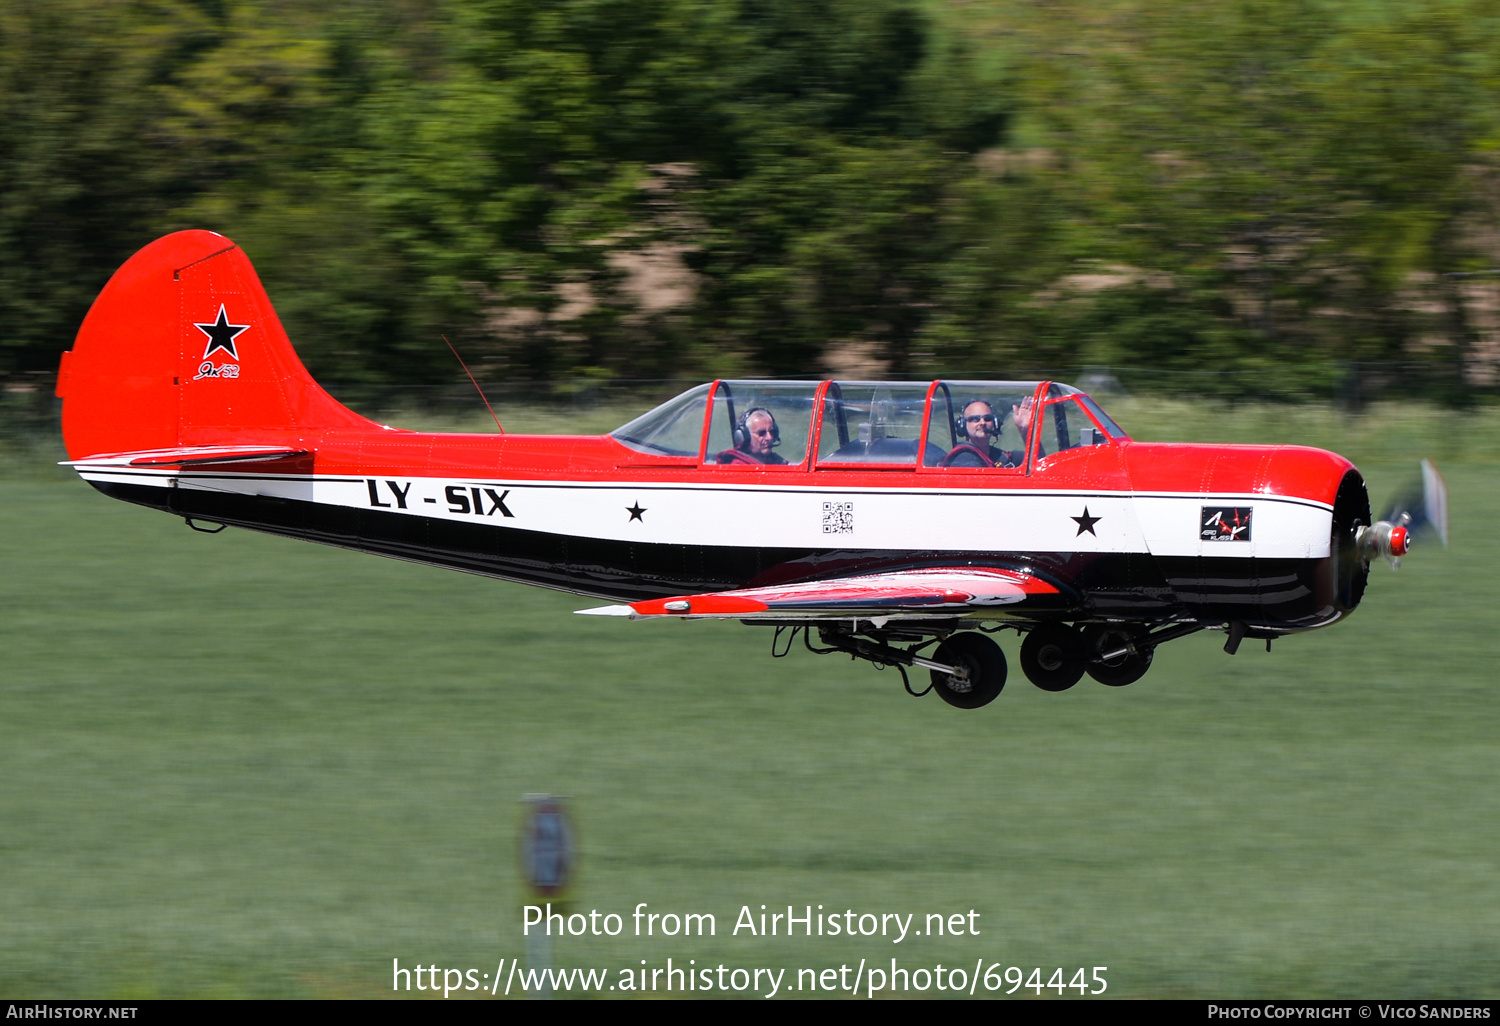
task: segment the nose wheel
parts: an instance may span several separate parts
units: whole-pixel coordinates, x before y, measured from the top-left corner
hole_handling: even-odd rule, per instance
[[[1083,644],[1088,657],[1087,671],[1094,679],[1107,686],[1118,687],[1129,685],[1140,679],[1149,670],[1154,654],[1154,646],[1138,645],[1147,635],[1147,630],[1130,625],[1104,624],[1089,627],[1082,633]]]

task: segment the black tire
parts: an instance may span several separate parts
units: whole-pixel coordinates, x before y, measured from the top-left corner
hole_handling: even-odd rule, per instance
[[[1107,663],[1097,658],[1100,653],[1112,651],[1129,642],[1144,638],[1147,632],[1142,628],[1125,625],[1112,624],[1091,626],[1083,632],[1084,647],[1089,656],[1087,671],[1089,675],[1102,684],[1113,687],[1122,687],[1136,682],[1149,670],[1154,654],[1153,648],[1121,656]]]
[[[1039,627],[1028,633],[1020,648],[1020,665],[1027,678],[1037,687],[1047,692],[1062,692],[1074,686],[1084,675],[1088,659],[1079,631],[1066,625],[1055,624]]]
[[[966,666],[969,671],[969,681],[963,691],[956,688],[953,676],[937,671],[930,671],[933,687],[941,699],[951,706],[964,709],[976,709],[991,703],[1003,690],[1008,671],[1005,656],[997,644],[986,636],[975,633],[963,633],[951,636],[940,645],[932,657],[935,661],[955,666]]]

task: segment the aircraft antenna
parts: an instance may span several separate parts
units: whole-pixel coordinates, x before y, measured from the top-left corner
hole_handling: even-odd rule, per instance
[[[444,335],[440,335],[463,369],[476,389],[495,423],[499,433],[505,434],[504,429],[494,412],[477,381],[451,343]]]

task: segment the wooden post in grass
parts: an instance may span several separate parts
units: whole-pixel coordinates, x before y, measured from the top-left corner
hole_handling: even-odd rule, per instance
[[[545,794],[525,794],[522,799],[524,812],[519,846],[522,868],[532,900],[537,904],[550,904],[553,910],[566,915],[565,905],[576,862],[575,833],[563,797]],[[528,991],[528,998],[551,999],[551,930],[549,920],[544,916],[542,930],[529,930],[526,939],[527,966],[531,972],[544,978],[541,988]]]

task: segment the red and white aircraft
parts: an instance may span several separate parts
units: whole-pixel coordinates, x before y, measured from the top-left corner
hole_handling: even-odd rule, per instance
[[[58,386],[70,465],[103,493],[181,516],[199,530],[238,526],[592,596],[616,603],[580,612],[629,617],[729,618],[776,627],[782,655],[800,630],[807,648],[931,671],[932,687],[948,704],[971,709],[992,701],[1006,681],[1006,658],[988,634],[1007,627],[1022,632],[1021,667],[1038,687],[1060,692],[1087,674],[1108,685],[1130,684],[1147,671],[1156,645],[1205,628],[1227,630],[1230,653],[1247,637],[1266,639],[1336,623],[1358,606],[1374,557],[1398,558],[1408,547],[1406,520],[1372,522],[1365,483],[1351,462],[1323,450],[1283,446],[1215,446],[1136,443],[1086,395],[1057,382],[718,381],[696,387],[603,437],[436,434],[392,429],[358,416],[331,398],[303,369],[246,255],[222,235],[190,230],[159,239],[131,258],[102,290],[61,364]]]

